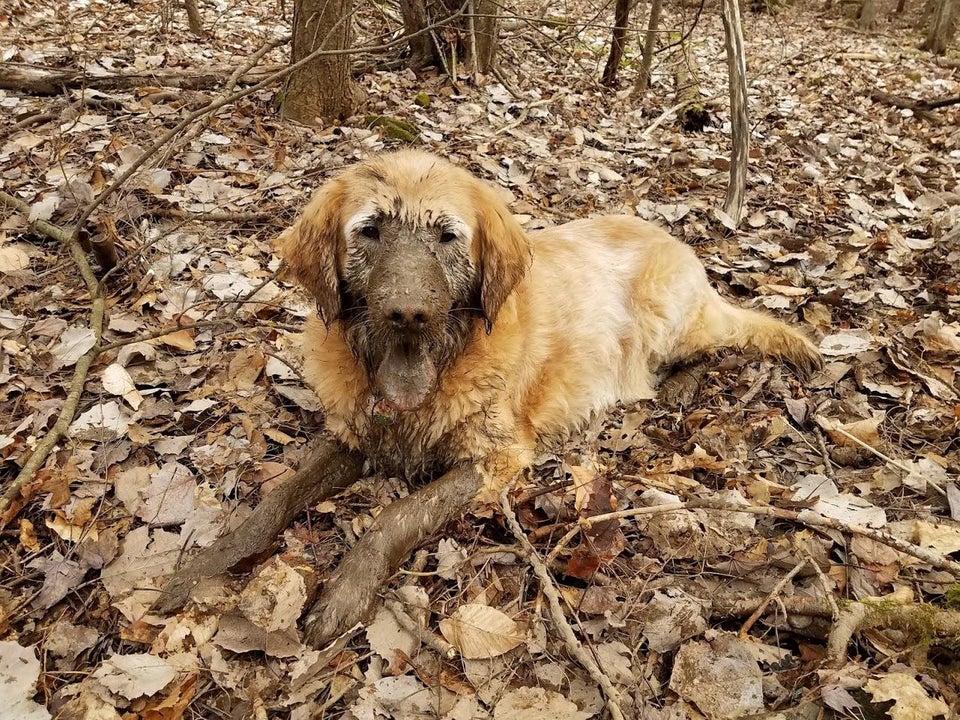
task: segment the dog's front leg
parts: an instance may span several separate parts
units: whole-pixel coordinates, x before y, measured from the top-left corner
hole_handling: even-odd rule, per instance
[[[424,539],[437,531],[471,504],[483,484],[482,471],[474,465],[465,463],[455,467],[439,479],[388,505],[379,515],[369,529],[346,555],[325,585],[321,595],[306,617],[305,634],[307,643],[318,648],[366,618],[372,610],[380,589],[396,571],[399,566]]]
[[[240,561],[265,552],[300,511],[338,493],[359,479],[362,469],[363,458],[334,440],[323,438],[315,442],[308,459],[297,472],[265,497],[241,526],[219,538],[176,572],[164,586],[163,593],[154,604],[154,611],[167,614],[182,606],[193,588],[203,579],[225,572]]]

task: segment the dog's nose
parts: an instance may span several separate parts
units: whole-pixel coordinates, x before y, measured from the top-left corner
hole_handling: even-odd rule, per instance
[[[395,302],[388,305],[385,310],[385,316],[389,323],[398,329],[409,330],[419,330],[428,324],[432,315],[427,307],[414,303],[407,303]]]

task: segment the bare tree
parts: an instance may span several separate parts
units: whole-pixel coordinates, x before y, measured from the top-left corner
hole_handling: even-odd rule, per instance
[[[614,25],[609,56],[602,74],[601,83],[606,86],[611,87],[616,85],[619,66],[624,52],[625,40],[630,11],[632,7],[632,0],[616,0]]]
[[[736,225],[740,221],[745,193],[750,131],[748,117],[745,55],[744,51],[742,26],[740,17],[738,0],[723,0],[722,11],[730,91],[732,147],[729,182],[723,209]]]
[[[642,53],[642,64],[635,83],[633,94],[638,95],[644,93],[648,89],[651,77],[653,59],[659,26],[662,6],[662,0],[651,0],[650,13]]]
[[[340,119],[352,114],[355,108],[355,92],[349,56],[345,54],[320,55],[291,74],[283,101],[283,113],[295,121],[311,124],[319,117]],[[345,50],[350,49],[352,37],[352,0],[294,0],[292,62],[297,62],[318,49]]]
[[[944,54],[955,29],[954,24],[955,0],[934,0],[933,7],[925,39],[921,45],[921,49],[926,50],[937,55]]]

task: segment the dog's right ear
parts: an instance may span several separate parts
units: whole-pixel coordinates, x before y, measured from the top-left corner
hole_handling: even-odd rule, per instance
[[[299,281],[316,299],[318,312],[322,321],[328,326],[340,317],[341,310],[341,292],[340,287],[341,261],[345,251],[345,243],[342,233],[342,212],[347,190],[342,180],[334,179],[319,189],[293,226],[279,236],[276,241],[277,251]]]

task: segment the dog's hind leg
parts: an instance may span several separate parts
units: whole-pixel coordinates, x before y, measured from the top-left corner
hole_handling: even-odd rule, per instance
[[[726,347],[755,350],[764,355],[782,360],[806,376],[823,366],[822,357],[818,349],[802,332],[775,318],[760,312],[737,307],[727,302],[714,292],[703,306],[699,316],[692,324],[681,340],[682,356],[685,357]]]

